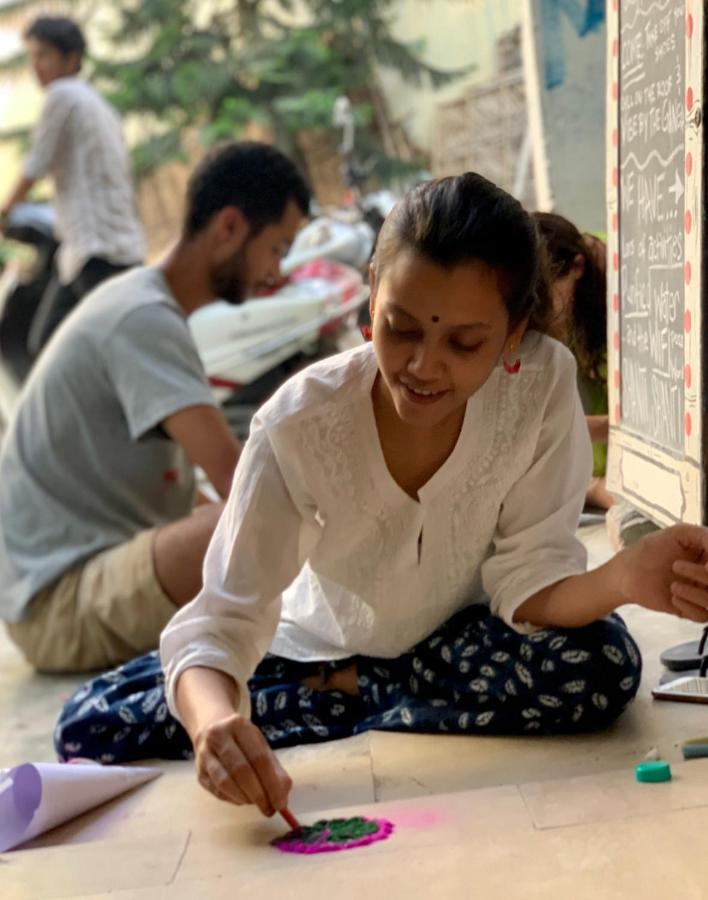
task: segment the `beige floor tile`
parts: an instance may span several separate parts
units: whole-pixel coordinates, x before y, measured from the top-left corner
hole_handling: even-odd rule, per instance
[[[187,834],[186,830],[149,839],[97,841],[86,844],[51,847],[41,850],[20,850],[0,856],[0,895],[5,900],[52,900],[59,897],[76,898],[93,893],[105,894],[112,890],[124,890],[138,887],[151,890],[168,884],[177,870],[184,850]]]
[[[541,829],[554,828],[640,817],[651,817],[675,811],[708,807],[708,760],[695,760],[672,766],[673,777],[670,782],[651,784],[637,782],[633,767],[610,773],[521,785],[519,789],[530,813],[535,827]]]
[[[615,821],[590,822],[572,827],[535,829],[518,790],[507,787],[377,805],[375,812],[398,823],[390,839],[350,853],[300,857],[279,854],[266,844],[275,831],[268,821],[241,826],[198,829],[197,824],[179,865],[163,890],[129,889],[110,895],[114,900],[144,900],[155,897],[186,898],[205,897],[214,900],[251,897],[323,900],[430,898],[441,900],[474,897],[509,900],[561,900],[570,897],[581,900],[652,900],[656,898],[705,898],[708,868],[704,836],[705,808],[674,811],[659,810],[654,816],[638,815]],[[148,854],[163,846],[164,837],[136,852]],[[372,813],[369,806],[342,810],[342,814]]]

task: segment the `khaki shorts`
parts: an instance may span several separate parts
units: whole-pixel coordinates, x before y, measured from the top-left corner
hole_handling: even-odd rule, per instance
[[[34,667],[46,672],[78,672],[111,667],[158,647],[160,633],[177,609],[162,589],[155,574],[152,551],[155,529],[142,532],[126,543],[101,552],[67,572],[56,582],[36,595],[31,602],[28,616],[20,622],[7,624],[8,633]]]

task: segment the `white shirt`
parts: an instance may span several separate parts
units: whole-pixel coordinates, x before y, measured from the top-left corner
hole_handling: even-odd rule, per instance
[[[59,279],[66,284],[74,279],[89,258],[99,257],[115,264],[136,264],[142,261],[145,251],[143,231],[136,216],[128,155],[123,139],[120,120],[111,106],[88,84],[76,77],[59,78],[48,85],[46,98],[38,124],[33,134],[31,150],[23,165],[24,176],[36,180],[50,173],[56,186],[54,203],[57,215],[57,236],[61,241],[58,259]]]
[[[163,633],[160,645],[169,707],[176,714],[174,691],[178,677],[189,666],[205,666],[228,672],[240,686],[240,712],[251,713],[246,682],[267,651],[299,661],[344,658],[356,654],[392,658],[410,649],[467,604],[481,602],[521,633],[534,628],[511,622],[516,608],[541,588],[586,570],[586,552],[575,533],[592,467],[591,445],[575,382],[575,361],[565,346],[534,332],[523,341],[521,372],[510,376],[499,365],[468,403],[461,432],[452,454],[413,500],[395,483],[387,468],[376,429],[371,393],[378,366],[370,344],[317,363],[290,379],[258,413],[238,467],[231,493],[204,560],[204,587],[195,599],[176,614]]]

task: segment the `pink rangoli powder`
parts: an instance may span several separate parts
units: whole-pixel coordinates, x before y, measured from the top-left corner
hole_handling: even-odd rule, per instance
[[[272,845],[285,852],[304,854],[339,851],[367,845],[388,838],[394,829],[393,823],[384,819],[371,819],[364,817],[355,817],[347,819],[320,819],[310,826],[303,826],[273,840]]]

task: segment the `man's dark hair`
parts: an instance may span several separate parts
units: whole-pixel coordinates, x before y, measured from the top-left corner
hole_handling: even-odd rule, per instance
[[[188,184],[183,234],[189,238],[203,229],[217,212],[229,206],[239,207],[251,227],[251,234],[255,235],[268,225],[279,222],[289,201],[293,200],[305,216],[309,212],[310,192],[304,180],[292,162],[277,149],[264,143],[245,141],[225,144],[215,148],[205,156],[193,173]]]
[[[70,18],[59,16],[40,16],[34,20],[24,33],[25,39],[33,39],[52,46],[66,57],[76,52],[81,60],[86,50],[86,42],[83,34],[77,23]]]

